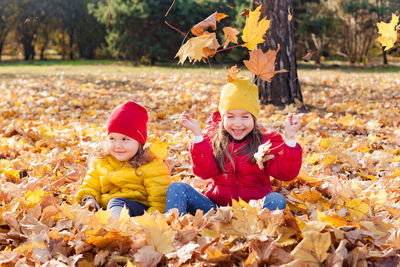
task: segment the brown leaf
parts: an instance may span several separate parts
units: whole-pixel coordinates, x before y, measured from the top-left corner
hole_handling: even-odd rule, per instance
[[[314,51],[310,49],[309,49],[307,53],[307,54],[302,57],[305,62],[309,62],[311,60],[314,53]]]
[[[237,69],[237,65],[235,65],[231,67],[228,71],[228,76],[227,80],[228,82],[232,82],[236,77],[240,71],[240,69]]]
[[[160,262],[162,255],[163,254],[158,253],[154,248],[154,246],[146,246],[138,250],[138,252],[134,255],[135,261],[136,264],[137,262],[140,266],[149,267],[155,267]]]
[[[283,73],[288,71],[286,70],[281,70],[275,71],[275,61],[276,55],[279,50],[279,44],[277,50],[269,50],[264,54],[261,49],[257,49],[253,51],[250,51],[250,59],[243,61],[247,68],[253,73],[259,76],[263,80],[268,81],[266,82],[271,82],[273,76],[278,73]]]
[[[223,45],[224,48],[226,48],[230,42],[237,44],[238,43],[238,39],[237,34],[241,33],[240,32],[240,31],[234,28],[230,27],[224,27],[223,29],[225,41]]]
[[[226,17],[227,17],[227,15],[223,13],[218,13],[216,12],[214,13],[205,19],[194,26],[192,27],[191,31],[194,35],[198,36],[203,34],[205,28],[210,27],[214,30],[216,30],[216,23],[219,22],[220,22],[220,20]]]

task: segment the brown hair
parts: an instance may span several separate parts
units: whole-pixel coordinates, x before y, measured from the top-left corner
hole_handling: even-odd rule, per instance
[[[235,169],[235,165],[233,160],[232,155],[243,155],[248,154],[248,159],[251,163],[255,163],[254,153],[256,153],[259,147],[263,141],[263,136],[257,125],[255,117],[253,116],[254,123],[254,127],[252,130],[244,139],[248,139],[248,145],[242,146],[239,150],[229,151],[229,142],[234,141],[233,137],[224,129],[222,121],[219,127],[215,131],[212,140],[213,155],[219,168],[224,171],[227,171],[226,166],[227,158],[232,165]]]
[[[142,165],[146,164],[150,162],[155,159],[155,157],[153,153],[149,151],[148,147],[143,145],[144,144],[139,143],[139,147],[137,153],[128,161],[131,166],[132,167],[136,169],[135,171],[138,176],[142,175],[142,173],[138,172],[138,168]],[[108,151],[107,146],[107,142],[101,142],[96,148],[92,154],[91,152],[91,160],[90,164],[94,159],[104,159],[111,155]]]

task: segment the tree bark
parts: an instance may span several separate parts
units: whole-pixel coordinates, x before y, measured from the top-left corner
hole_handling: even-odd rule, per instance
[[[256,79],[256,83],[259,88],[259,94],[261,103],[266,104],[271,103],[278,106],[283,106],[295,102],[296,99],[302,102],[303,101],[297,74],[297,64],[295,56],[294,35],[294,19],[288,20],[288,10],[293,16],[293,5],[292,0],[265,0],[259,1],[253,0],[253,8],[256,8],[260,2],[265,9],[266,10],[262,13],[268,17],[266,18],[271,20],[270,27],[266,34],[267,36],[265,42],[259,46],[265,52],[269,49],[277,50],[279,44],[280,48],[276,58],[276,67],[278,70],[285,69],[289,72],[275,75],[270,83],[267,82],[260,79]]]

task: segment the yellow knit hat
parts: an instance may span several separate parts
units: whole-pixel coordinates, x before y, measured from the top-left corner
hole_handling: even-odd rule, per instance
[[[245,110],[251,113],[255,118],[259,118],[260,108],[258,94],[258,88],[255,84],[251,82],[249,78],[243,77],[238,77],[224,86],[221,93],[219,105],[219,111],[222,117],[228,111],[234,109],[240,109]]]

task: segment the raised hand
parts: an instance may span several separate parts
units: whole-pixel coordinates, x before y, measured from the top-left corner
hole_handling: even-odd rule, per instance
[[[286,121],[285,126],[285,139],[293,139],[298,131],[300,129],[301,125],[299,117],[293,114],[289,114]]]
[[[179,118],[178,121],[180,125],[189,130],[192,131],[195,136],[200,136],[202,135],[202,131],[200,126],[198,122],[190,116],[187,112],[183,112]]]

